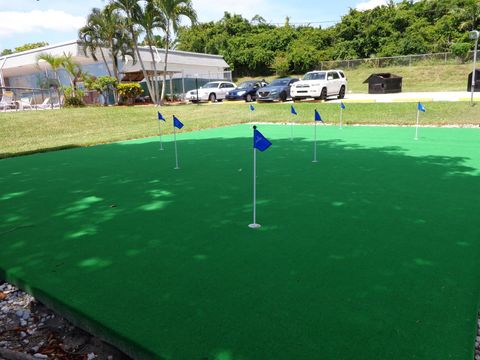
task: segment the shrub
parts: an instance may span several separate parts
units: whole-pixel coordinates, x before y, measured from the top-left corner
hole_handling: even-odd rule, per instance
[[[108,105],[107,99],[109,93],[114,92],[117,86],[118,82],[115,77],[107,76],[102,76],[95,78],[91,76],[87,76],[84,81],[85,87],[89,90],[94,90],[100,93],[104,100],[104,106]]]
[[[468,55],[470,48],[470,44],[468,43],[455,43],[451,45],[451,50],[453,55],[457,57],[458,60],[462,63],[463,63],[468,59]]]
[[[117,89],[118,93],[122,98],[126,98],[128,104],[133,104],[136,97],[140,96],[143,92],[143,90],[139,83],[125,83],[117,85]]]
[[[65,100],[64,106],[65,108],[76,107],[84,107],[85,105],[84,101],[79,97],[77,96],[73,97],[66,97]]]
[[[84,100],[83,102],[84,91],[77,89],[76,90],[71,87],[66,87],[62,89],[65,97],[64,107],[68,108],[71,107],[84,107],[85,105]]]

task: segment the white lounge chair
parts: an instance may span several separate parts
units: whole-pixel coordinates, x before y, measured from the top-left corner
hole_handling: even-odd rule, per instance
[[[7,108],[11,108],[16,109],[16,105],[14,101],[13,100],[13,92],[11,91],[4,91],[2,97],[0,101],[0,109],[2,109],[6,112]]]
[[[63,95],[60,96],[60,100],[59,102],[53,103],[53,108],[59,108],[63,107],[65,98],[64,97]]]
[[[52,108],[52,105],[50,101],[51,100],[50,97],[48,97],[44,99],[44,101],[40,104],[39,104],[33,106],[37,109],[48,109]]]
[[[24,110],[28,109],[32,110],[33,108],[31,102],[31,98],[25,97],[23,98],[22,98],[18,101],[17,102],[19,111],[20,110]]]

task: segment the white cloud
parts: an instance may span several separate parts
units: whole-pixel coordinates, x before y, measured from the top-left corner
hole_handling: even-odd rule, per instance
[[[85,18],[80,16],[75,16],[63,11],[53,10],[34,10],[29,12],[9,11],[0,11],[0,37],[9,37],[18,34],[24,34],[44,31],[67,32],[76,31],[85,24]]]
[[[385,0],[369,0],[369,1],[358,3],[355,8],[360,11],[363,11],[372,9],[379,6],[386,5],[387,5],[387,1]]]

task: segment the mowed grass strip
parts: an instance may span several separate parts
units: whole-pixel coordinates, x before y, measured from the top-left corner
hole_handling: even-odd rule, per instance
[[[119,107],[91,107],[79,109],[70,109],[0,113],[0,158],[50,150],[93,145],[131,139],[158,136],[157,110],[161,111],[167,119],[166,123],[161,122],[162,134],[168,134],[173,132],[171,117],[175,113],[186,125],[180,132],[187,132],[209,128],[238,124],[252,121],[280,123],[289,122],[307,123],[313,121],[313,110],[318,109],[327,124],[339,124],[339,103],[303,102],[294,104],[299,116],[290,115],[290,103],[280,104],[255,104],[255,111],[249,111],[249,104],[239,102],[227,105],[220,103],[214,104],[167,106],[159,108],[151,106]],[[349,103],[344,113],[344,120],[347,124],[398,125],[414,125],[416,120],[416,103]],[[421,115],[421,124],[437,126],[451,125],[462,126],[480,125],[480,113],[477,106],[472,107],[469,103],[441,102],[424,103],[428,111]]]

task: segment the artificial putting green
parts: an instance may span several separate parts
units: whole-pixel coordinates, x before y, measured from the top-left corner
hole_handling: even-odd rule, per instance
[[[419,141],[413,141],[414,128],[318,126],[318,163],[312,163],[312,126],[296,126],[291,142],[289,126],[259,125],[259,129],[274,145],[258,156],[258,221],[263,227],[255,231],[246,226],[251,222],[252,172],[251,126],[241,125],[178,135],[181,170],[174,170],[173,144],[168,137],[162,152],[155,138],[4,159],[0,161],[0,276],[20,286],[77,323],[103,337],[139,359],[152,358],[174,360],[447,359],[472,360],[480,285],[480,229],[478,225],[480,176],[480,129],[421,128]]]

